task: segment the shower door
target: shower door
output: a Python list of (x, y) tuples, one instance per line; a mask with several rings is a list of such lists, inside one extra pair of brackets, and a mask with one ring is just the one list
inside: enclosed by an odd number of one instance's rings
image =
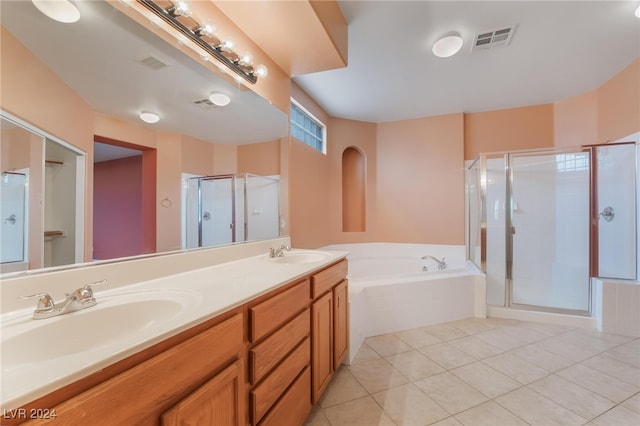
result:
[(597, 239), (597, 269), (593, 275), (600, 277), (623, 279), (636, 279), (636, 271), (636, 148), (634, 143), (595, 146), (593, 151), (595, 159), (596, 191), (592, 224), (595, 228), (595, 235)]
[(507, 212), (507, 272), (510, 305), (533, 307), (539, 310), (587, 314), (590, 309), (589, 246), (590, 218), (590, 150), (576, 150), (562, 152), (538, 152), (509, 155), (507, 191), (509, 195)]
[(26, 175), (21, 173), (7, 172), (2, 173), (0, 192), (1, 196), (0, 211), (1, 240), (0, 263), (21, 262), (25, 260), (25, 207)]
[(231, 176), (209, 177), (200, 179), (200, 200), (199, 204), (200, 208), (199, 216), (200, 224), (200, 246), (204, 247), (231, 243), (236, 241), (234, 225), (235, 211), (235, 177)]

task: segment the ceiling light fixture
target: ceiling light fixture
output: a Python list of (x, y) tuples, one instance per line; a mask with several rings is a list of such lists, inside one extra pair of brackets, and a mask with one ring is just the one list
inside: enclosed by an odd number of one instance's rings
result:
[(37, 9), (49, 18), (62, 23), (72, 23), (77, 22), (80, 18), (80, 13), (78, 9), (74, 4), (67, 0), (32, 0), (32, 2)]
[(139, 114), (139, 118), (143, 121), (150, 124), (157, 123), (160, 119), (159, 115), (155, 113), (143, 111)]
[(214, 104), (218, 106), (224, 106), (228, 105), (231, 101), (230, 97), (228, 95), (220, 93), (213, 93), (209, 96), (209, 100)]
[(635, 12), (635, 16), (638, 18), (640, 18), (640, 5), (636, 8)]
[(440, 38), (433, 44), (432, 51), (434, 55), (441, 58), (445, 58), (450, 57), (456, 54), (462, 48), (463, 44), (463, 40), (458, 32), (454, 31), (447, 33)]
[[(265, 78), (268, 73), (267, 67), (263, 65), (253, 66), (251, 56), (247, 54), (239, 55), (234, 52), (234, 43), (228, 38), (223, 39), (215, 35), (215, 26), (209, 24), (201, 25), (191, 16), (191, 12), (187, 3), (181, 0), (170, 2), (170, 6), (164, 8), (160, 6), (153, 0), (137, 0), (157, 16), (177, 30), (184, 36), (195, 43), (210, 55), (226, 66), (225, 70), (230, 69), (238, 76), (240, 83), (243, 79), (254, 85), (259, 78)], [(167, 4), (166, 0), (158, 3)]]

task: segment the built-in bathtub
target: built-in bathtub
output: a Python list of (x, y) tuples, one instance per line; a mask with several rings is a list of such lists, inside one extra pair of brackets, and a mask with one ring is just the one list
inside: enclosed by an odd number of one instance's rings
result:
[[(484, 277), (472, 263), (465, 260), (465, 246), (392, 243), (361, 243), (325, 246), (325, 249), (348, 251), (349, 264), (350, 330), (350, 345), (349, 364), (355, 356), (365, 338), (469, 317), (486, 317), (486, 303)], [(426, 254), (440, 259), (445, 258), (447, 266), (445, 270), (439, 270), (437, 261), (430, 259), (422, 259)]]

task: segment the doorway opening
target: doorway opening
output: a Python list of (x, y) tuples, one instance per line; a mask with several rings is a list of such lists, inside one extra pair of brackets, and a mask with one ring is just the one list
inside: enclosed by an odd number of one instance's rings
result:
[(100, 260), (124, 257), (156, 252), (156, 149), (99, 136), (94, 136), (93, 224), (93, 260)]

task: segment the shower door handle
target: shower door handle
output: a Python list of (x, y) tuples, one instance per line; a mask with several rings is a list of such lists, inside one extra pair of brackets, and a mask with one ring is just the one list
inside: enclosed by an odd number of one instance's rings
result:
[(614, 219), (615, 215), (615, 211), (612, 207), (608, 206), (603, 211), (599, 213), (599, 217), (604, 217), (605, 221), (610, 222)]
[(516, 228), (513, 226), (510, 227), (511, 233), (513, 235), (517, 234), (516, 233)]

